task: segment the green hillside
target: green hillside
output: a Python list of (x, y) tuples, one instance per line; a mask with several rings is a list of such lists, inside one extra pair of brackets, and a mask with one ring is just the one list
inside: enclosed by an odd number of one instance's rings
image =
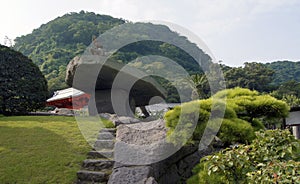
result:
[(300, 62), (284, 61), (276, 61), (278, 62), (267, 63), (266, 66), (271, 69), (274, 70), (275, 74), (274, 72), (273, 82), (271, 82), (275, 85), (279, 85), (288, 81), (294, 80), (298, 82), (300, 82)]
[[(45, 76), (48, 82), (50, 92), (67, 87), (64, 81), (65, 77), (66, 66), (72, 58), (83, 53), (87, 46), (91, 43), (92, 39), (109, 29), (115, 26), (125, 23), (123, 19), (116, 19), (112, 17), (104, 15), (100, 15), (93, 13), (81, 11), (80, 13), (70, 13), (55, 19), (41, 26), (30, 34), (16, 38), (15, 41), (14, 49), (19, 51), (28, 56), (38, 65)], [(169, 40), (174, 40), (178, 43), (188, 48), (200, 58), (202, 66), (207, 67), (211, 62), (210, 57), (206, 54), (193, 43), (189, 42), (186, 37), (181, 36), (177, 33), (172, 31), (167, 27), (162, 25), (156, 25), (149, 23), (128, 23), (121, 31), (110, 33), (112, 38), (116, 37), (124, 39), (134, 36), (141, 38), (146, 41), (139, 41), (125, 46), (115, 53), (110, 59), (113, 61), (125, 63), (131, 62), (139, 56), (154, 55), (163, 56), (171, 59), (176, 62), (187, 71), (191, 74), (200, 73), (198, 64), (189, 54), (177, 47), (170, 44), (159, 41), (155, 41), (147, 40), (149, 32)], [(162, 79), (159, 79), (160, 83), (166, 88), (169, 93), (169, 97), (173, 102), (179, 100), (179, 96), (175, 94), (174, 90), (170, 84)], [(154, 64), (137, 62), (141, 69), (154, 70), (158, 67)], [(163, 66), (169, 70), (171, 66)], [(153, 63), (160, 63), (162, 61), (154, 61)], [(139, 33), (135, 34), (137, 28)]]
[[(78, 13), (69, 13), (40, 26), (30, 34), (16, 38), (14, 48), (32, 59), (34, 63), (38, 65), (48, 82), (50, 92), (67, 87), (65, 83), (65, 75), (66, 67), (70, 60), (76, 56), (82, 54), (86, 47), (90, 45), (91, 41), (100, 34), (118, 25), (125, 23), (123, 19), (117, 19), (110, 16), (81, 11)], [(276, 89), (282, 84), (292, 80), (300, 82), (300, 62), (280, 61), (265, 64), (249, 63), (242, 67), (233, 68), (223, 65), (222, 66), (227, 85), (227, 87), (234, 87), (238, 86), (258, 90), (262, 92), (269, 92)], [(171, 59), (179, 64), (190, 74), (200, 74), (200, 79), (203, 74), (198, 65), (192, 57), (178, 47), (162, 42), (161, 41), (141, 41), (130, 44), (122, 48), (112, 56), (112, 60), (125, 63), (131, 62), (132, 65), (143, 70), (159, 70), (156, 68), (171, 70), (175, 74), (177, 69), (172, 66), (166, 65), (162, 65), (160, 60), (149, 63), (145, 63), (135, 60), (138, 56), (154, 55), (163, 56)], [(161, 25), (156, 25), (149, 23), (128, 23), (126, 27), (121, 31), (110, 36), (125, 39), (132, 36), (133, 31), (138, 25), (139, 35), (134, 35), (139, 37), (148, 38), (147, 31), (151, 31), (152, 34), (162, 36), (167, 35), (171, 35), (172, 39), (188, 47), (190, 50), (197, 51), (203, 62), (201, 66), (207, 68), (210, 64), (210, 57), (201, 50), (194, 44), (187, 40), (187, 38), (171, 31), (168, 27)], [(163, 79), (157, 79), (168, 92), (168, 101), (175, 102), (180, 100), (175, 88)], [(206, 79), (202, 85), (200, 82), (198, 86), (204, 93), (209, 94), (209, 86)], [(189, 85), (184, 81), (178, 81), (184, 86)]]
[(16, 50), (31, 58), (34, 63), (38, 65), (48, 81), (49, 90), (52, 91), (66, 87), (64, 80), (66, 67), (70, 60), (76, 56), (82, 53), (91, 42), (93, 37), (95, 37), (107, 30), (117, 25), (123, 24), (125, 21), (121, 19), (117, 19), (110, 16), (100, 15), (90, 12), (81, 11), (80, 13), (69, 13), (55, 19), (47, 23), (42, 25), (37, 29), (36, 29), (30, 34), (16, 38), (14, 48)]

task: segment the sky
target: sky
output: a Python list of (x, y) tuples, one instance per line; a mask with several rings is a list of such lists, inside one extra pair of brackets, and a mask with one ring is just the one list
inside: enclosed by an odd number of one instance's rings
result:
[(241, 66), (245, 62), (269, 62), (283, 60), (300, 61), (300, 0), (184, 0), (87, 0), (10, 0), (1, 2), (0, 20), (1, 24), (0, 35), (0, 43), (3, 44), (6, 36), (11, 39), (19, 36), (28, 34), (41, 25), (46, 23), (69, 12), (90, 11), (100, 14), (104, 14), (134, 22), (154, 20), (171, 22), (181, 26), (192, 32), (202, 39), (216, 59), (230, 66)]

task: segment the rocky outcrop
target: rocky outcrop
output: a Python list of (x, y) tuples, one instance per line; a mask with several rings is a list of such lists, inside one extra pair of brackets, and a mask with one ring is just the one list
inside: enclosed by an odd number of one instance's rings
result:
[(159, 97), (164, 100), (166, 91), (151, 77), (137, 69), (126, 66), (124, 64), (116, 62), (103, 62), (105, 56), (95, 55), (97, 56), (86, 57), (88, 56), (76, 57), (67, 65), (66, 78), (65, 80), (68, 85), (92, 95), (91, 99), (92, 103), (89, 104), (90, 107), (97, 106), (93, 109), (89, 108), (91, 114), (104, 113), (114, 113), (125, 116), (131, 116), (135, 114), (128, 111), (134, 111), (135, 107), (139, 107), (149, 105), (150, 101), (153, 97)]
[(76, 69), (78, 66), (80, 62), (80, 58), (81, 57), (77, 56), (75, 57), (71, 60), (67, 66), (66, 71), (66, 75), (65, 82), (70, 86), (72, 86), (74, 76), (75, 76)]

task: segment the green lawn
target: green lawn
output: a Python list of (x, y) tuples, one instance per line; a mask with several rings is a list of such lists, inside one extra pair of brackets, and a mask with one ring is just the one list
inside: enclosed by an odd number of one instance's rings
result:
[(67, 184), (73, 183), (76, 179), (76, 173), (80, 168), (81, 163), (86, 157), (87, 152), (92, 149), (91, 148), (82, 135), (74, 117), (48, 116), (17, 116), (13, 117), (0, 117), (0, 183), (69, 183)]

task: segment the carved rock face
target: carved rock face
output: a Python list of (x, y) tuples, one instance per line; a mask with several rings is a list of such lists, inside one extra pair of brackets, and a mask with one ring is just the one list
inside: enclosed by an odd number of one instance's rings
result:
[(67, 66), (66, 71), (66, 75), (65, 82), (66, 82), (68, 86), (72, 86), (73, 80), (76, 70), (77, 66), (78, 68), (80, 58), (81, 57), (77, 56), (75, 57), (71, 60)]
[[(114, 109), (118, 106), (119, 115), (124, 115), (133, 116), (123, 112), (128, 112), (128, 109), (134, 109), (133, 106), (138, 107), (148, 105), (150, 101), (153, 97), (160, 97), (163, 101), (165, 92), (155, 80), (146, 74), (134, 68), (131, 68), (120, 63), (114, 62), (107, 62), (103, 64), (95, 63), (82, 63), (80, 56), (71, 60), (67, 67), (66, 76), (66, 82), (68, 85), (85, 92), (91, 94), (94, 99), (96, 108), (99, 114), (107, 112), (112, 113), (116, 113)], [(120, 97), (119, 91), (122, 91), (122, 99)], [(123, 106), (127, 108), (122, 110)]]

